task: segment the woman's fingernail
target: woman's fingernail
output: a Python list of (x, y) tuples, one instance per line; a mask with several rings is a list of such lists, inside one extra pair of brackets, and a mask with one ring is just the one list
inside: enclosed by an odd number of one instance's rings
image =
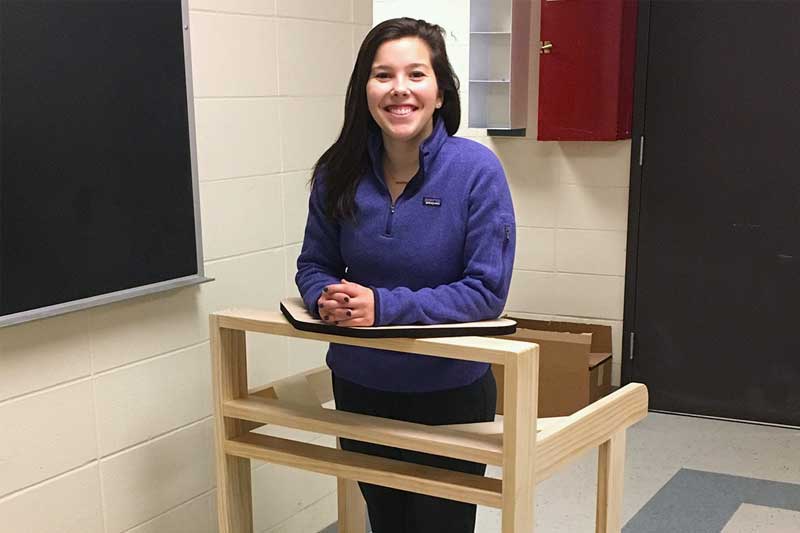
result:
[(346, 313), (346, 314), (348, 317), (352, 316), (351, 310), (350, 312), (349, 309)]
[(327, 292), (326, 293), (328, 292), (328, 288), (326, 286), (324, 289), (323, 287), (323, 292)]
[(346, 296), (344, 299), (344, 302), (347, 303), (350, 301), (349, 297)]

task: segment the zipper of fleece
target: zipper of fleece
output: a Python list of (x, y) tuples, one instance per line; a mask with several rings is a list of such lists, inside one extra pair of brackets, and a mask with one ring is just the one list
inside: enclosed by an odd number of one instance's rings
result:
[(376, 174), (381, 185), (389, 198), (389, 211), (385, 228), (384, 236), (392, 236), (393, 219), (397, 209), (397, 206), (402, 198), (409, 192), (409, 188), (414, 180), (421, 179), (423, 178), (418, 177), (424, 174), (424, 155), (422, 149), (420, 148), (419, 162), (419, 167), (418, 171), (403, 191), (393, 203), (390, 192), (383, 179), (382, 174)]
[(385, 231), (385, 235), (390, 236), (392, 235), (392, 226), (394, 214), (396, 210), (396, 203), (391, 203), (390, 199), (390, 210), (388, 215), (387, 220)]

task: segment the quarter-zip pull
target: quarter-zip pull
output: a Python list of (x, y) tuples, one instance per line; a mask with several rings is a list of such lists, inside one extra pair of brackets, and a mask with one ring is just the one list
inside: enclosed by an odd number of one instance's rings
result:
[(393, 216), (396, 210), (396, 204), (390, 201), (390, 212), (388, 216), (385, 230), (385, 234), (389, 237), (392, 233), (392, 228)]

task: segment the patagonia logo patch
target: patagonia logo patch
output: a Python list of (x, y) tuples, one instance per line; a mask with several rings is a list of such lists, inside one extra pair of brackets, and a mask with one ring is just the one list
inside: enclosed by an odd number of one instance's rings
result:
[(424, 197), (423, 200), (423, 205), (428, 206), (433, 206), (437, 207), (441, 206), (441, 200), (440, 198), (428, 197)]

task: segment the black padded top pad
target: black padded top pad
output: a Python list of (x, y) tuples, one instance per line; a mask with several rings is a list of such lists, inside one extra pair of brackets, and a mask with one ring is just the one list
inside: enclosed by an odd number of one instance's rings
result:
[(412, 325), (369, 327), (344, 327), (328, 324), (314, 317), (308, 312), (302, 299), (298, 297), (281, 300), (280, 309), (288, 321), (298, 330), (326, 334), (362, 338), (426, 338), (468, 336), (492, 336), (513, 334), (516, 330), (516, 324), (514, 320), (501, 318), (476, 322), (432, 325)]

